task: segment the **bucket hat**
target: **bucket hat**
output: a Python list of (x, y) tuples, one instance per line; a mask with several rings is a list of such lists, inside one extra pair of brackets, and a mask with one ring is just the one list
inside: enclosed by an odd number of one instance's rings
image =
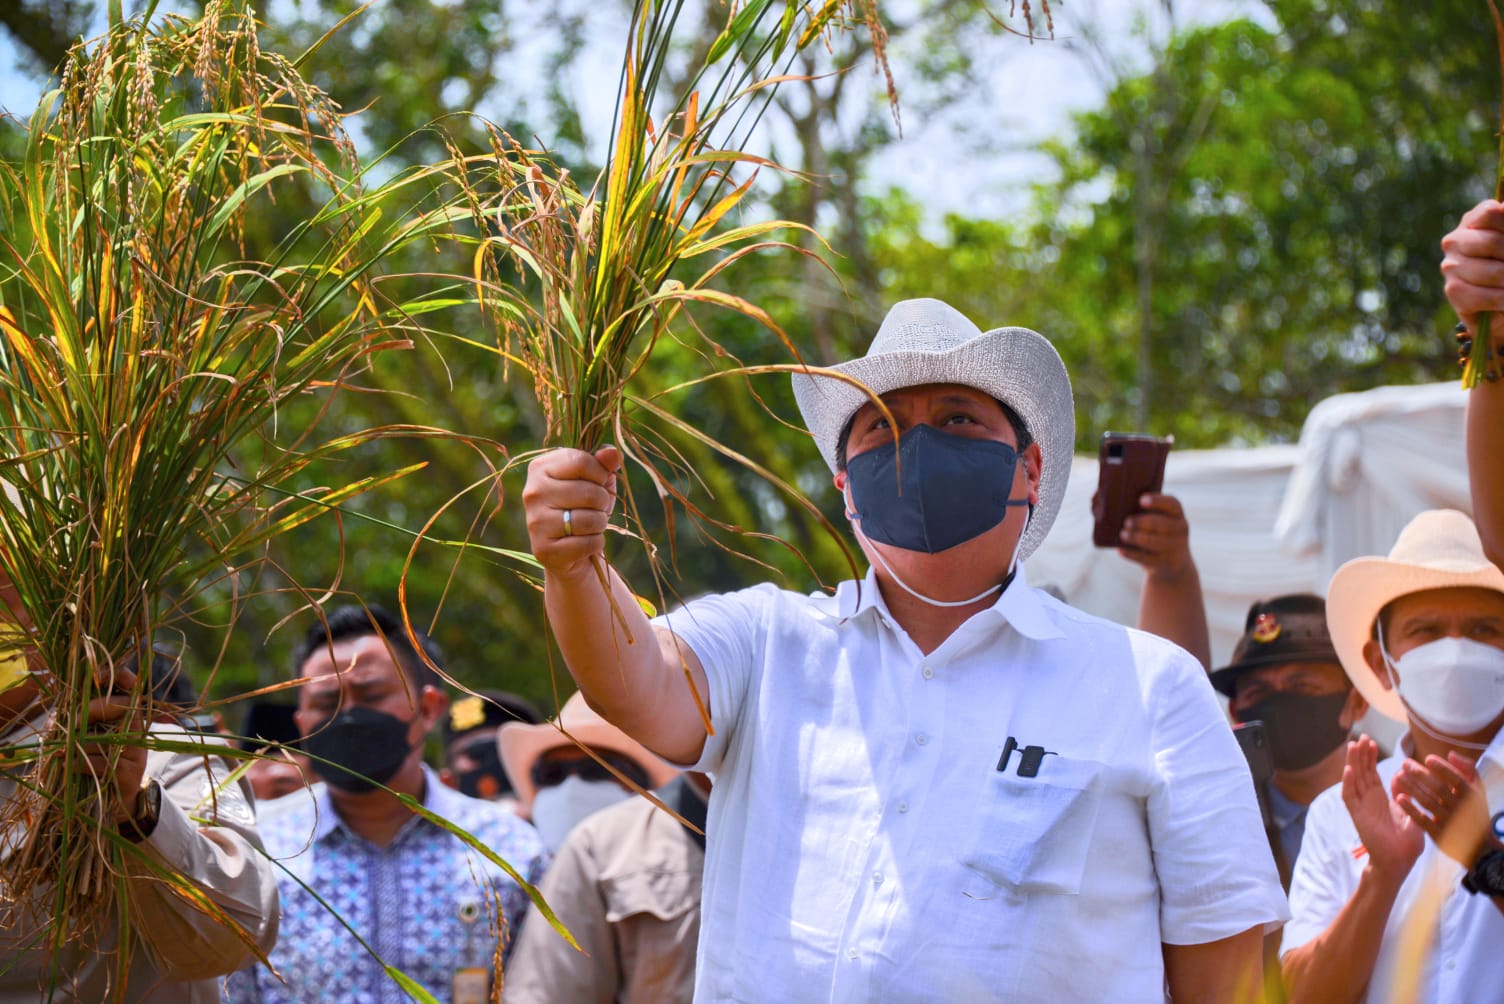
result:
[[(890, 308), (865, 356), (828, 368), (856, 380), (875, 395), (926, 384), (959, 384), (985, 392), (1014, 411), (1040, 447), (1042, 458), (1038, 501), (1019, 546), (1019, 561), (1026, 559), (1044, 539), (1060, 510), (1073, 458), (1075, 430), (1073, 397), (1069, 377), (1057, 351), (1045, 337), (1025, 327), (1003, 327), (984, 332), (956, 309), (935, 298), (903, 300)], [(810, 371), (793, 374), (793, 387), (800, 412), (820, 451), (833, 473), (840, 435), (860, 407), (871, 399), (861, 388), (839, 378)]]
[(1245, 621), (1245, 630), (1234, 649), (1230, 663), (1213, 671), (1209, 676), (1214, 688), (1228, 697), (1234, 696), (1236, 680), (1246, 672), (1266, 666), (1294, 663), (1340, 663), (1328, 631), (1325, 602), (1316, 594), (1304, 593), (1286, 595), (1260, 600), (1251, 605)]

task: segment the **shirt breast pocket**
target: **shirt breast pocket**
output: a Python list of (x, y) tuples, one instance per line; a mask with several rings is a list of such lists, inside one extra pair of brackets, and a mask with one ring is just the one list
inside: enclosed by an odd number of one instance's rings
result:
[(1036, 777), (1019, 777), (1013, 772), (994, 772), (984, 792), (978, 841), (963, 862), (967, 869), (963, 894), (976, 900), (994, 899), (1012, 892), (1078, 895), (1102, 799), (1102, 783), (1107, 767), (1099, 762), (1051, 755), (1044, 757)]

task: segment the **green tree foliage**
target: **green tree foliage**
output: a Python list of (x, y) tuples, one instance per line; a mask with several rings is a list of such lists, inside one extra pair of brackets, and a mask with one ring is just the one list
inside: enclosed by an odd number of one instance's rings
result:
[[(442, 140), (427, 127), (436, 119), (483, 108), (488, 99), (498, 94), (499, 74), (513, 63), (511, 14), (526, 9), (497, 0), (468, 0), (462, 4), (429, 0), (385, 0), (377, 7), (355, 15), (345, 27), (324, 38), (336, 23), (363, 5), (349, 0), (302, 0), (289, 6), (288, 16), (269, 19), (263, 32), (263, 44), (290, 54), (300, 54), (324, 39), (308, 67), (311, 81), (340, 100), (347, 110), (361, 110), (354, 121), (359, 138), (370, 155), (392, 150), (400, 161), (433, 160), (443, 154)], [(476, 143), (478, 131), (452, 118), (444, 123), (451, 138)], [(498, 113), (505, 124), (517, 125), (520, 108), (504, 101)]]
[(1194, 446), (1294, 438), (1311, 404), (1333, 393), (1450, 377), (1448, 317), (1440, 290), (1438, 241), (1468, 206), (1491, 191), (1500, 76), (1484, 4), (1415, 8), (1381, 0), (1274, 2), (1278, 31), (1243, 21), (1189, 30), (1172, 39), (1152, 71), (1117, 83), (1103, 107), (1078, 116), (1075, 137), (1046, 146), (1060, 170), (1059, 182), (1037, 187), (1031, 223), (1017, 227), (953, 218), (940, 242), (913, 237), (912, 222), (886, 200), (900, 234), (884, 234), (882, 258), (893, 297), (944, 288), (977, 316), (1033, 325), (1053, 337), (1074, 374), (1082, 449), (1107, 428), (1146, 427)]
[(96, 6), (89, 0), (11, 0), (0, 6), (0, 23), (19, 45), (28, 65), (44, 74), (49, 73), (60, 65), (74, 41), (86, 31)]

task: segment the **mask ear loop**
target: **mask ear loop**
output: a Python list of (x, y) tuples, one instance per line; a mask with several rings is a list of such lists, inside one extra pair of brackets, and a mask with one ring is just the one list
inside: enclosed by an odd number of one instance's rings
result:
[(897, 574), (883, 557), (878, 549), (874, 546), (871, 553), (899, 586), (917, 599), (936, 607), (949, 608), (966, 606), (975, 603), (1004, 588), (1004, 584), (1000, 583), (992, 586), (971, 598), (955, 601), (940, 601), (925, 595), (906, 584)]
[(1375, 619), (1376, 634), (1381, 653), (1392, 688), (1409, 711), (1412, 723), (1433, 739), (1457, 747), (1479, 751), (1487, 750), (1489, 744), (1474, 743), (1443, 734), (1433, 729), (1405, 698), (1399, 684), (1395, 662), (1388, 653), (1383, 637), (1382, 618)]
[[(995, 593), (1002, 591), (1013, 578), (1022, 541), (1033, 515), (1034, 507), (1030, 502), (1023, 529), (1020, 532), (1010, 563), (1008, 572), (1003, 582), (994, 585), (973, 597), (955, 601), (940, 601), (915, 590), (903, 581), (884, 558), (876, 545), (872, 547), (871, 554), (901, 588), (915, 598), (932, 606), (943, 608), (953, 608), (971, 605)], [(846, 517), (852, 521), (857, 533), (862, 532), (859, 523), (861, 517), (854, 509), (854, 503), (847, 491), (843, 489), (843, 497), (846, 501)]]

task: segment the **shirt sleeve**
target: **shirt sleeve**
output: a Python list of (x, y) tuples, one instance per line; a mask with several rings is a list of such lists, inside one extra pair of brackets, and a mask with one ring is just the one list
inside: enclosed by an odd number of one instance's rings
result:
[(1148, 800), (1148, 819), (1154, 863), (1161, 890), (1161, 938), (1166, 944), (1193, 945), (1219, 940), (1258, 926), (1274, 931), (1289, 915), (1248, 767), (1200, 665), (1182, 650), (1136, 634), (1135, 648), (1138, 659), (1164, 660), (1162, 666), (1148, 674), (1146, 698), (1150, 714), (1154, 776)]
[(1358, 840), (1337, 787), (1324, 792), (1311, 805), (1301, 846), (1292, 877), (1290, 893), (1291, 920), (1283, 932), (1281, 955), (1314, 939), (1330, 926), (1356, 890), (1352, 851)]
[(620, 967), (599, 879), (599, 864), (592, 849), (590, 828), (581, 825), (566, 838), (539, 889), (556, 916), (575, 938), (582, 951), (575, 951), (533, 906), (530, 910), (517, 941), (506, 973), (505, 1004), (612, 1004), (617, 995), (616, 976)]
[(720, 768), (742, 718), (752, 676), (756, 670), (769, 608), (774, 602), (779, 590), (767, 584), (732, 593), (707, 596), (696, 600), (654, 621), (656, 626), (666, 627), (699, 658), (707, 676), (711, 720), (715, 733), (708, 737), (698, 762), (677, 766), (713, 774)]
[[(223, 759), (209, 751), (202, 755), (154, 750), (148, 754), (147, 776), (156, 780), (163, 792), (159, 821), (152, 833), (125, 857), (124, 870), (132, 887), (129, 899), (134, 928), (165, 979), (184, 981), (207, 979), (225, 975), (254, 960), (256, 951), (269, 952), (275, 943), (280, 912), (274, 871), (256, 833), (251, 799), (237, 783), (225, 783), (230, 773)], [(163, 737), (181, 741), (187, 734), (171, 734)]]

